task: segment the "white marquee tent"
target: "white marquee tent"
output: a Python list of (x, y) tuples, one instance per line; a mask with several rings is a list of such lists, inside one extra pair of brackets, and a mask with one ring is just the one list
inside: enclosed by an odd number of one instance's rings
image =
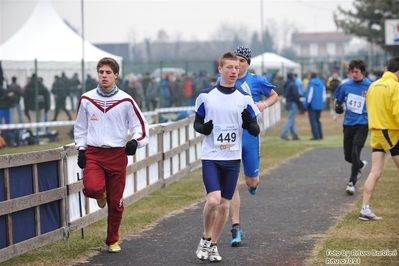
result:
[(50, 90), (55, 75), (60, 75), (63, 71), (67, 77), (72, 77), (73, 73), (77, 73), (82, 81), (82, 59), (84, 63), (84, 75), (89, 74), (95, 78), (96, 76), (96, 65), (99, 59), (106, 57), (111, 57), (117, 60), (121, 64), (122, 58), (104, 51), (98, 48), (86, 41), (83, 42), (81, 36), (68, 27), (66, 23), (62, 20), (53, 7), (50, 0), (39, 0), (32, 14), (22, 27), (12, 36), (0, 46), (0, 58), (5, 76), (10, 80), (12, 76), (16, 76), (20, 85), (24, 85), (27, 77), (29, 77), (35, 72), (35, 58), (37, 62), (38, 76), (43, 78), (45, 84)]
[[(262, 54), (252, 58), (249, 68), (255, 71), (255, 73), (260, 74), (266, 72), (273, 73), (279, 71), (282, 76), (285, 79), (287, 73), (291, 72), (296, 73), (301, 77), (301, 66), (300, 64), (279, 55), (274, 53), (266, 52)], [(262, 59), (264, 68), (262, 72)]]

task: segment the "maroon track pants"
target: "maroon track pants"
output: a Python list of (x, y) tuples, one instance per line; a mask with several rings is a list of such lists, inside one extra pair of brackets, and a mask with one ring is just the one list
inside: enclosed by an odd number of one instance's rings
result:
[(86, 159), (86, 165), (83, 171), (83, 192), (86, 197), (97, 199), (101, 198), (105, 191), (107, 195), (108, 215), (108, 223), (106, 244), (111, 245), (119, 240), (119, 229), (122, 218), (122, 214), (124, 210), (123, 200), (123, 196), (126, 180), (126, 174), (127, 158), (124, 147), (120, 148), (100, 148), (88, 146), (85, 153)]

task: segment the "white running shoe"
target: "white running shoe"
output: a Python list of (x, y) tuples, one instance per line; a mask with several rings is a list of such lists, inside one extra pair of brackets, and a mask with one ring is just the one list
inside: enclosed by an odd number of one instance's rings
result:
[(367, 161), (363, 161), (365, 160), (362, 161), (363, 165), (359, 170), (357, 177), (357, 180), (360, 179), (360, 178), (362, 174), (362, 170), (364, 170), (368, 164)]
[(353, 195), (355, 191), (355, 187), (352, 182), (349, 182), (346, 189), (346, 193), (349, 195)]
[(362, 209), (360, 212), (359, 219), (364, 221), (377, 220), (381, 220), (382, 218), (383, 217), (379, 217), (374, 214), (371, 210), (372, 209), (368, 209), (364, 210)]
[(218, 251), (217, 245), (214, 245), (210, 247), (209, 252), (209, 261), (214, 262), (218, 262), (222, 261), (222, 257), (220, 255)]
[(208, 259), (211, 242), (212, 241), (204, 240), (202, 237), (201, 239), (197, 249), (196, 254), (197, 258), (201, 260), (206, 260)]

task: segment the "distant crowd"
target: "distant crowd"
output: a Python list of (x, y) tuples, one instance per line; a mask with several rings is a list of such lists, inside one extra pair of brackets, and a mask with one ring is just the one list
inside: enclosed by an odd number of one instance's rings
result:
[(131, 73), (125, 76), (123, 80), (119, 79), (118, 82), (119, 82), (118, 86), (132, 96), (138, 104), (141, 109), (145, 111), (151, 111), (157, 108), (162, 108), (186, 106), (193, 106), (195, 103), (195, 98), (201, 90), (207, 88), (216, 83), (216, 77), (210, 75), (203, 71), (198, 72), (200, 73), (186, 74), (188, 73), (179, 74), (164, 72), (161, 78), (151, 77), (149, 73), (139, 74)]
[[(55, 108), (51, 121), (57, 121), (61, 111), (65, 113), (68, 120), (73, 120), (71, 112), (76, 110), (81, 94), (97, 87), (98, 81), (89, 75), (86, 76), (84, 88), (77, 72), (68, 78), (63, 72), (55, 76), (51, 88), (45, 86), (42, 79), (34, 74), (21, 85), (15, 76), (9, 78), (4, 74), (0, 64), (0, 115), (1, 123), (9, 124), (14, 123), (38, 122), (49, 121), (49, 112), (51, 104), (51, 94), (53, 94)], [(203, 71), (196, 73), (187, 73), (181, 74), (177, 73), (163, 72), (161, 78), (153, 77), (148, 73), (131, 73), (118, 79), (117, 86), (132, 96), (143, 111), (152, 111), (158, 108), (162, 108), (186, 106), (194, 106), (196, 96), (202, 90), (216, 84), (217, 76)], [(264, 73), (265, 78), (275, 86), (278, 95), (283, 96), (283, 85), (286, 80), (278, 71), (274, 73)], [(326, 85), (327, 92), (331, 95), (342, 79), (335, 70), (328, 79), (322, 80)], [(298, 87), (299, 96), (303, 96), (310, 78), (310, 71), (302, 79), (295, 73), (295, 83)], [(372, 81), (378, 79), (383, 73), (370, 71), (366, 76)], [(14, 137), (7, 137), (7, 132), (2, 134), (7, 140)], [(38, 85), (37, 100), (35, 89)], [(44, 131), (48, 134), (48, 128)], [(17, 115), (13, 116), (16, 111)], [(67, 109), (68, 100), (69, 104)]]

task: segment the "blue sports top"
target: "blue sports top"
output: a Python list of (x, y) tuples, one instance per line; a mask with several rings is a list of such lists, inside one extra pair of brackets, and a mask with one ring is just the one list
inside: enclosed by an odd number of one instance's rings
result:
[[(265, 78), (259, 75), (251, 73), (247, 71), (246, 75), (235, 82), (235, 86), (242, 89), (250, 95), (251, 95), (254, 102), (259, 102), (260, 98), (260, 95), (265, 95), (263, 96), (269, 97), (273, 89), (277, 88), (276, 87), (268, 82)], [(218, 85), (220, 81), (220, 76), (217, 81)]]
[(371, 84), (371, 80), (365, 78), (361, 81), (357, 82), (352, 79), (340, 84), (334, 94), (334, 98), (340, 102), (345, 103), (346, 110), (344, 116), (343, 125), (351, 126), (356, 125), (368, 125), (368, 116), (366, 106), (366, 96), (368, 89)]

